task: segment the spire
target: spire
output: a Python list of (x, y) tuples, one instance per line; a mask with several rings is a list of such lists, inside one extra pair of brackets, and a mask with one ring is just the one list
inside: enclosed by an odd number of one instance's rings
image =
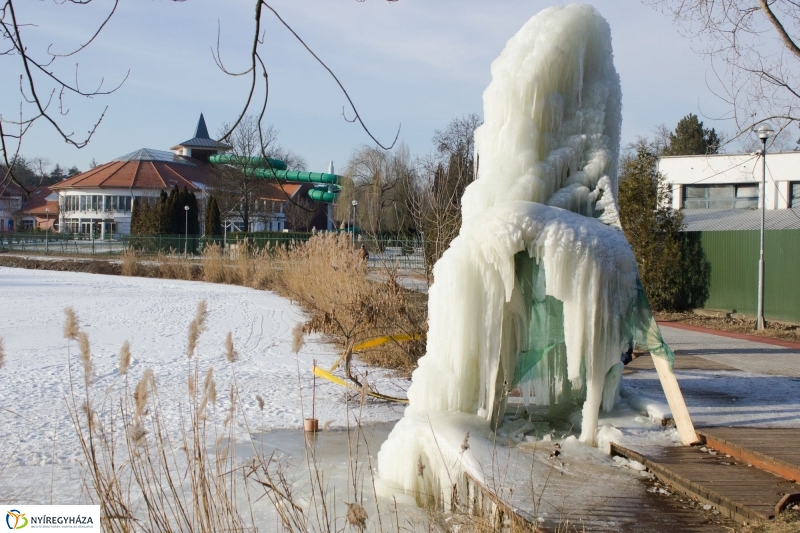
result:
[(202, 112), (201, 112), (194, 137), (195, 138), (210, 139), (208, 132), (206, 124)]

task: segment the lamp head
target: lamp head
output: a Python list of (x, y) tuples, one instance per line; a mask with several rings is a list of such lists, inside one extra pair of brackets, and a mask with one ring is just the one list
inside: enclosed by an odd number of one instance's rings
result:
[(354, 207), (358, 205), (358, 201), (356, 200), (352, 200), (352, 206), (354, 206)]
[(184, 207), (185, 211), (189, 211), (189, 209), (190, 209), (188, 205), (187, 205)]
[(766, 123), (761, 123), (755, 130), (755, 131), (760, 140), (766, 140), (770, 138), (774, 134), (774, 130), (770, 124)]

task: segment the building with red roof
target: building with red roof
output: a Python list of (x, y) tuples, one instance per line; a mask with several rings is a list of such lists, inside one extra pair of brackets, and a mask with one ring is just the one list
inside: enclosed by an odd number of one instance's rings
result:
[[(142, 148), (51, 186), (57, 195), (57, 209), (51, 208), (51, 216), (58, 217), (57, 226), (61, 232), (90, 234), (101, 239), (114, 234), (129, 234), (132, 211), (136, 197), (158, 198), (162, 191), (168, 192), (175, 187), (195, 193), (200, 211), (198, 217), (203, 227), (205, 205), (215, 180), (214, 166), (208, 162), (210, 155), (230, 150), (230, 146), (210, 138), (202, 113), (194, 137), (175, 146), (169, 151)], [(250, 229), (254, 231), (283, 231), (286, 221), (284, 211), (285, 203), (300, 192), (304, 185), (290, 183), (266, 184), (259, 192), (259, 209), (254, 214)], [(235, 216), (223, 214), (233, 230), (237, 227)], [(39, 216), (42, 208), (37, 207), (34, 215)]]
[(45, 186), (40, 186), (31, 192), (27, 200), (20, 211), (20, 220), (18, 229), (24, 231), (38, 228), (51, 231), (58, 230), (59, 210), (59, 205), (58, 194), (49, 187)]
[[(24, 203), (25, 197), (25, 192), (13, 183), (8, 183), (6, 178), (6, 182), (0, 185), (0, 232), (12, 232), (17, 230), (15, 221), (19, 220)], [(0, 179), (6, 177), (4, 171), (0, 168)]]

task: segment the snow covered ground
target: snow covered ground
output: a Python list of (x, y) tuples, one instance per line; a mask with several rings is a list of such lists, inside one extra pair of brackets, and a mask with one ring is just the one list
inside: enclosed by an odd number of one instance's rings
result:
[[(0, 336), (5, 340), (6, 363), (0, 372), (0, 501), (24, 501), (28, 503), (82, 503), (79, 461), (82, 457), (67, 410), (68, 379), (67, 368), (68, 352), (77, 362), (77, 347), (63, 339), (64, 307), (73, 306), (91, 340), (94, 369), (92, 392), (94, 404), (120, 397), (126, 381), (118, 372), (118, 353), (123, 342), (129, 339), (135, 360), (129, 371), (129, 382), (136, 383), (148, 367), (154, 371), (165, 419), (176, 430), (181, 406), (187, 402), (187, 376), (192, 364), (186, 355), (188, 328), (200, 300), (208, 301), (208, 331), (201, 336), (198, 350), (201, 370), (214, 366), (218, 392), (217, 411), (225, 411), (233, 375), (224, 355), (224, 337), (231, 330), (239, 357), (234, 366), (245, 413), (258, 442), (273, 443), (290, 454), (303, 452), (302, 439), (293, 441), (309, 411), (312, 359), (327, 368), (338, 358), (338, 349), (312, 334), (297, 357), (291, 351), (293, 326), (304, 319), (302, 309), (273, 293), (232, 286), (193, 282), (0, 268)], [(696, 425), (739, 425), (800, 427), (800, 379), (741, 371), (682, 370), (676, 373)], [(600, 416), (605, 436), (623, 444), (677, 444), (677, 430), (662, 426), (623, 403), (611, 413)], [(342, 388), (317, 380), (317, 418), (333, 427), (344, 427), (348, 411)], [(640, 371), (624, 377), (625, 388), (643, 402), (667, 407), (655, 371)], [(392, 422), (402, 417), (403, 407), (368, 401), (361, 419), (366, 422)], [(403, 394), (391, 388), (386, 372), (370, 368), (369, 380), (385, 393)], [(724, 341), (707, 334), (703, 341), (709, 350)], [(74, 363), (73, 376), (81, 383), (81, 369)], [(455, 435), (453, 446), (457, 451), (464, 435)], [(265, 400), (264, 412), (258, 408), (256, 394)], [(381, 424), (381, 441), (389, 428)], [(337, 442), (342, 438), (332, 433), (328, 440)], [(334, 457), (329, 462), (339, 464), (343, 459)], [(392, 379), (405, 388), (408, 382)]]
[[(81, 329), (89, 335), (94, 366), (91, 390), (93, 405), (121, 397), (126, 379), (118, 372), (119, 350), (125, 340), (129, 341), (134, 360), (127, 377), (134, 386), (148, 367), (154, 372), (164, 420), (177, 431), (182, 406), (188, 401), (187, 378), (193, 363), (186, 355), (188, 328), (200, 300), (208, 303), (207, 331), (199, 338), (198, 349), (201, 372), (213, 366), (218, 393), (217, 410), (226, 410), (232, 379), (231, 365), (225, 359), (224, 339), (230, 330), (240, 359), (233, 365), (249, 427), (254, 431), (302, 427), (302, 419), (310, 415), (312, 362), (315, 358), (321, 367), (330, 367), (339, 356), (337, 348), (315, 335), (308, 335), (298, 356), (292, 353), (292, 328), (305, 318), (302, 309), (274, 293), (233, 286), (195, 282), (18, 269), (0, 267), (0, 337), (4, 338), (6, 359), (0, 375), (0, 501), (15, 499), (29, 503), (78, 503), (81, 497), (76, 483), (80, 478), (77, 462), (82, 456), (67, 409), (68, 382), (67, 363), (70, 353), (73, 361), (73, 378), (82, 386), (82, 371), (77, 363), (77, 346), (63, 338), (64, 308), (71, 305), (79, 317)], [(317, 379), (316, 417), (324, 424), (335, 427), (345, 426), (348, 412), (343, 388)], [(401, 418), (403, 407), (370, 401), (363, 411), (362, 422), (386, 422)], [(369, 382), (388, 394), (402, 394), (391, 383), (407, 386), (402, 380), (387, 380), (388, 373), (371, 368)], [(256, 394), (265, 400), (263, 412), (257, 407)]]

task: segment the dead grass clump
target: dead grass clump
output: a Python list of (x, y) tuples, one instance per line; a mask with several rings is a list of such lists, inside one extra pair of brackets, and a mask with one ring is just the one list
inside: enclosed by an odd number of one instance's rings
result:
[[(412, 335), (427, 331), (427, 307), (422, 299), (418, 299), (397, 284), (396, 271), (388, 269), (383, 273), (386, 283), (369, 279), (366, 264), (359, 257), (348, 235), (325, 233), (316, 235), (305, 242), (295, 243), (289, 250), (279, 251), (276, 255), (275, 283), (279, 291), (307, 308), (312, 314), (308, 329), (333, 336), (345, 347), (374, 337), (401, 334)], [(409, 370), (414, 368), (424, 349), (423, 341), (398, 341), (385, 344), (361, 355), (365, 361), (400, 370)], [(346, 361), (346, 369), (351, 380), (359, 382), (349, 373), (349, 356)]]
[(229, 269), (227, 265), (227, 262), (223, 256), (223, 251), (221, 246), (216, 243), (211, 243), (204, 248), (202, 252), (203, 280), (210, 283), (228, 283), (230, 279)]
[(2, 337), (0, 337), (0, 368), (1, 370), (5, 363), (5, 360), (4, 341)]
[(275, 275), (272, 255), (268, 249), (264, 248), (259, 253), (255, 253), (252, 260), (253, 265), (251, 275), (250, 286), (254, 288), (263, 290), (270, 289), (274, 286), (274, 277)]
[(193, 280), (192, 264), (190, 260), (177, 253), (175, 249), (171, 249), (167, 255), (158, 253), (157, 260), (159, 272), (159, 277), (163, 279)]
[(122, 255), (122, 267), (121, 272), (123, 276), (140, 276), (144, 273), (139, 262), (136, 251), (132, 248), (127, 248)]
[(254, 245), (247, 239), (238, 242), (236, 246), (235, 260), (235, 269), (236, 283), (245, 286), (250, 286), (252, 280), (254, 275), (254, 268), (253, 257), (257, 251)]

